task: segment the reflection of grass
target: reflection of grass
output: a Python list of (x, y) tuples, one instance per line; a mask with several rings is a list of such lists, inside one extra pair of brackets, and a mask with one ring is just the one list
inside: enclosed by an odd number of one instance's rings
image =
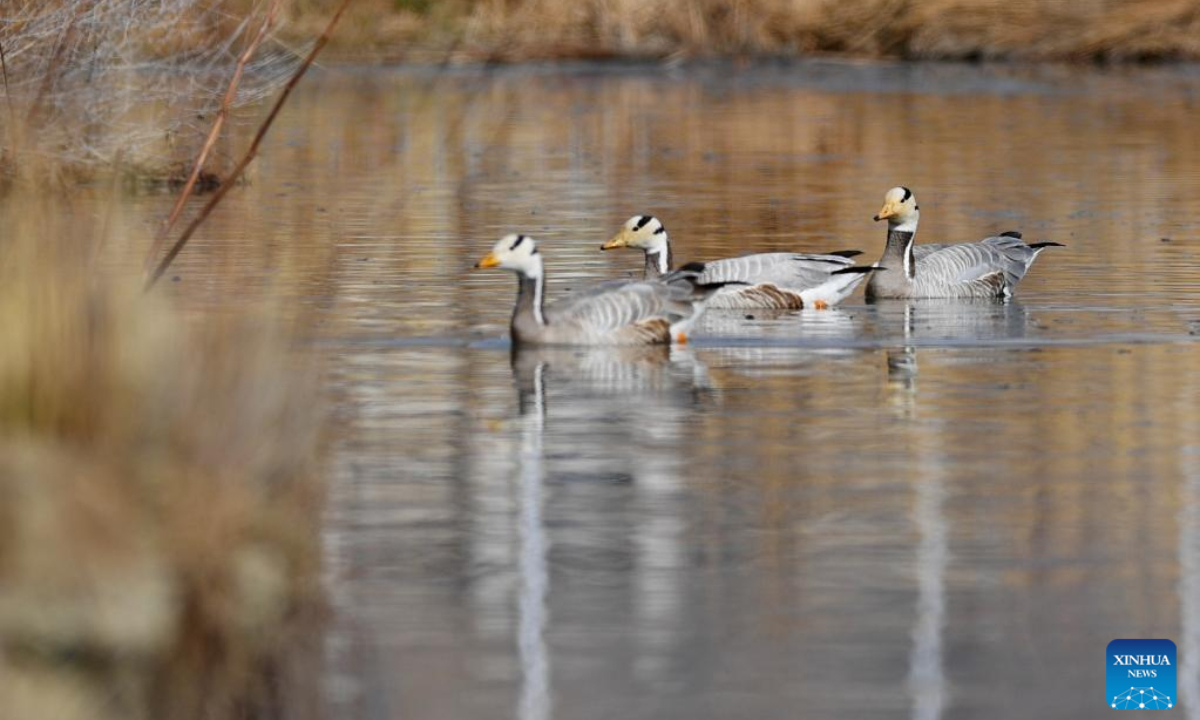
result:
[(180, 317), (157, 296), (134, 296), (88, 267), (77, 238), (64, 240), (52, 214), (32, 212), (24, 218), (10, 218), (0, 250), (0, 598), (0, 718), (230, 718), (275, 715), (280, 680), (300, 667), (294, 648), (317, 593), (319, 483), (316, 412), (308, 379), (279, 337), (242, 319)]
[[(433, 4), (419, 0), (362, 0), (338, 39), (344, 50), (358, 54), (370, 46), (386, 57), (405, 56), (423, 57), (423, 51), (450, 50), (466, 57), (514, 60), (606, 56), (640, 57), (831, 53), (870, 57), (947, 58), (1100, 59), (1136, 60), (1200, 57), (1200, 14), (1191, 0), (1084, 0), (1068, 3), (1057, 0), (752, 0), (574, 0), (442, 0)], [(333, 0), (306, 0), (295, 8), (296, 25), (304, 28), (308, 12), (326, 12)]]

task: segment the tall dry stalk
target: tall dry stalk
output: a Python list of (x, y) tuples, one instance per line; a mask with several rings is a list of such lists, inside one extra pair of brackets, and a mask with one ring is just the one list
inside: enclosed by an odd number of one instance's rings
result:
[(12, 101), (11, 92), (9, 82), (7, 60), (3, 42), (0, 42), (0, 75), (2, 75), (6, 105), (10, 123), (15, 121), (15, 110)]
[(214, 147), (224, 125), (237, 94), (239, 84), (247, 66), (269, 31), (274, 25), (281, 7), (281, 0), (272, 0), (258, 31), (240, 55), (212, 125), (194, 162), (191, 171), (170, 212), (155, 237), (145, 262), (145, 272), (149, 273), (153, 259), (157, 257), (170, 231), (178, 219), (188, 199), (193, 192), (210, 152)]
[(272, 108), (260, 126), (244, 155), (225, 180), (211, 196), (146, 280), (145, 290), (150, 290), (167, 269), (195, 232), (238, 180), (246, 168), (256, 155), (263, 139), (295, 87), (329, 40), (340, 19), (352, 0), (342, 0), (324, 30), (300, 65), (284, 87)]

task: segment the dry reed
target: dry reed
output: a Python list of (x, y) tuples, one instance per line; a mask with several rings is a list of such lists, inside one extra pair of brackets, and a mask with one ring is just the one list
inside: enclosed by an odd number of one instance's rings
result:
[[(216, 0), (15, 0), (0, 7), (0, 46), (4, 50), (5, 102), (13, 109), (0, 136), (6, 151), (0, 159), (0, 178), (33, 180), (87, 178), (115, 167), (133, 176), (159, 179), (187, 173), (183, 158), (192, 155), (209, 123), (204, 119), (218, 108), (229, 69), (235, 66), (243, 38), (254, 33), (248, 2), (223, 3)], [(237, 96), (238, 105), (260, 99), (292, 65), (293, 54), (279, 49), (259, 54)]]
[(201, 148), (192, 164), (192, 168), (170, 212), (161, 225), (148, 252), (145, 266), (148, 273), (152, 262), (158, 255), (170, 231), (180, 216), (189, 198), (196, 189), (209, 156), (219, 137), (237, 96), (238, 87), (248, 65), (269, 31), (275, 23), (281, 6), (281, 0), (272, 0), (270, 5), (262, 20), (258, 30), (239, 56), (228, 85), (214, 119)]
[[(348, 18), (339, 48), (352, 56), (372, 55), (387, 59), (423, 59), (452, 51), (458, 59), (510, 61), (602, 57), (650, 58), (830, 54), (872, 58), (1057, 60), (1062, 61), (1200, 59), (1200, 7), (1192, 0), (1081, 0), (1069, 3), (1058, 0), (577, 0), (455, 0), (427, 3), (372, 0)], [(293, 28), (307, 27), (309, 13), (325, 13), (330, 0), (310, 0), (292, 5)]]
[[(145, 286), (147, 290), (153, 287), (198, 228), (203, 223), (256, 156), (262, 141), (297, 84), (329, 41), (335, 28), (352, 0), (340, 0), (340, 4), (330, 18), (325, 28), (303, 60), (284, 86), (268, 114), (260, 125), (248, 148), (226, 178), (192, 220), (152, 272), (148, 272)], [(169, 227), (187, 199), (195, 184), (190, 181), (182, 191), (165, 228), (152, 246), (145, 262), (145, 268), (150, 268)], [(270, 25), (274, 18), (279, 3), (273, 2), (263, 26), (264, 32)], [(209, 146), (207, 141), (195, 164), (194, 174), (198, 175)], [(233, 93), (244, 61), (239, 61), (238, 69), (230, 85), (229, 93)], [(215, 125), (208, 137), (215, 138), (219, 130), (219, 125)], [(254, 51), (252, 46), (247, 52), (246, 59)]]
[(212, 313), (200, 318), (180, 316), (160, 295), (141, 296), (135, 283), (113, 279), (95, 269), (83, 249), (96, 238), (73, 237), (48, 204), (31, 197), (19, 217), (7, 219), (0, 254), (0, 486), (0, 717), (182, 720), (284, 717), (289, 706), (315, 712), (315, 679), (287, 680), (314, 670), (313, 653), (296, 652), (318, 635), (310, 623), (319, 605), (320, 428), (311, 365), (292, 351), (286, 334), (267, 322)]

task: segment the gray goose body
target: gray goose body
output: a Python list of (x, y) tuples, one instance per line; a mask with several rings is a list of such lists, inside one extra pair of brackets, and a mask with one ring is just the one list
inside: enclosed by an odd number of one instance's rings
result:
[[(808, 307), (831, 307), (850, 295), (871, 268), (854, 266), (853, 257), (861, 253), (855, 250), (841, 253), (815, 254), (781, 252), (756, 254), (705, 262), (702, 283), (731, 283), (715, 294), (706, 307), (715, 309), (796, 309)], [(643, 215), (631, 218), (619, 233), (603, 245), (602, 250), (628, 246), (641, 249), (645, 252), (645, 278), (659, 277), (671, 270), (671, 253), (669, 239), (661, 222), (652, 216)]]
[(868, 270), (855, 268), (853, 260), (846, 256), (790, 253), (762, 253), (707, 262), (701, 282), (737, 282), (746, 284), (727, 287), (717, 293), (709, 303), (710, 308), (741, 308), (796, 309), (808, 307), (834, 306), (854, 291)]
[(534, 241), (526, 236), (511, 235), (501, 240), (489, 255), (479, 263), (478, 267), (501, 267), (515, 271), (518, 277), (518, 296), (510, 324), (513, 343), (541, 345), (645, 345), (686, 340), (686, 334), (703, 312), (705, 301), (721, 287), (700, 282), (702, 267), (687, 267), (658, 280), (612, 281), (598, 284), (551, 303), (544, 303), (545, 274)]
[(879, 264), (901, 272), (873, 273), (865, 286), (868, 299), (885, 298), (910, 299), (924, 298), (981, 299), (1009, 297), (1045, 247), (1061, 245), (1053, 242), (1026, 244), (1019, 233), (1009, 232), (974, 243), (926, 245), (915, 245), (915, 235), (919, 217), (919, 209), (911, 192), (906, 188), (893, 188), (885, 198), (885, 207), (875, 219), (888, 219), (889, 227), (886, 246)]

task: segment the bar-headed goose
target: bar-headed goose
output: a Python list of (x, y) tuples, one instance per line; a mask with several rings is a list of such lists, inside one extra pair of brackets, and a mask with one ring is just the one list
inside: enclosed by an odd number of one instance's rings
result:
[[(755, 254), (706, 262), (702, 282), (735, 282), (740, 284), (725, 288), (708, 303), (709, 308), (761, 308), (784, 309), (813, 308), (824, 309), (835, 305), (853, 292), (871, 267), (855, 267), (851, 258), (862, 253), (856, 250), (826, 254), (812, 254), (781, 252)], [(672, 258), (668, 235), (661, 221), (651, 215), (638, 215), (629, 219), (618, 233), (601, 246), (603, 250), (626, 247), (643, 250), (645, 258), (645, 278), (658, 277), (670, 271)]]
[(903, 270), (871, 275), (866, 287), (866, 297), (871, 298), (998, 298), (1009, 297), (1042, 250), (1047, 247), (1062, 245), (1055, 242), (1024, 243), (1019, 232), (1012, 231), (974, 243), (914, 245), (919, 217), (919, 208), (912, 191), (904, 187), (896, 187), (886, 192), (884, 205), (874, 220), (888, 220), (887, 244), (879, 264)]
[(702, 283), (703, 265), (694, 264), (656, 280), (604, 282), (582, 290), (549, 304), (544, 303), (545, 273), (541, 255), (534, 240), (526, 235), (510, 234), (498, 241), (492, 251), (476, 264), (476, 268), (499, 268), (513, 271), (518, 277), (518, 296), (511, 322), (513, 343), (549, 345), (641, 345), (687, 341), (687, 332), (703, 312), (705, 301), (726, 283)]

